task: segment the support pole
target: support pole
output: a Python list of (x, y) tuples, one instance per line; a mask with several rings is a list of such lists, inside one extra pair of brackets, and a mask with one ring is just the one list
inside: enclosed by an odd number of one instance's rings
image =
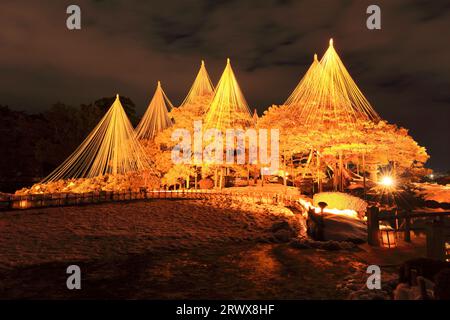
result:
[(367, 228), (368, 244), (372, 246), (380, 246), (380, 240), (379, 235), (380, 237), (379, 228), (379, 208), (374, 206), (368, 208), (367, 213)]
[(220, 169), (220, 181), (219, 179), (220, 184), (219, 188), (222, 189), (223, 185), (224, 172), (224, 168), (222, 166)]
[(363, 184), (363, 199), (366, 200), (366, 175), (365, 158), (365, 153), (363, 153), (362, 156), (362, 166)]
[(443, 220), (434, 220), (431, 225), (427, 229), (427, 257), (433, 259), (445, 261), (446, 256), (445, 239), (445, 225)]
[(195, 186), (194, 189), (197, 190), (197, 185), (198, 181), (196, 180), (198, 180), (197, 173), (197, 166), (194, 167), (194, 173), (195, 171), (194, 176), (194, 182)]
[(411, 221), (410, 223), (410, 218), (409, 216), (405, 216), (404, 225), (405, 223), (404, 227), (405, 231), (404, 232), (404, 241), (407, 242), (411, 242), (411, 234), (410, 227)]
[(218, 170), (216, 166), (215, 168), (214, 175), (214, 188), (217, 188)]
[(322, 186), (320, 176), (320, 159), (319, 154), (316, 150), (317, 160), (317, 175), (318, 187), (318, 191), (319, 193), (322, 192)]
[(339, 191), (342, 192), (343, 192), (343, 166), (342, 151), (340, 151), (339, 154)]

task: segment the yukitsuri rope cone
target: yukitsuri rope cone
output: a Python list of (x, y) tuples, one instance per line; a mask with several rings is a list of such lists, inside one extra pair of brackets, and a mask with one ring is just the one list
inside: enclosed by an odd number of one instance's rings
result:
[(143, 117), (138, 125), (136, 129), (136, 135), (139, 140), (150, 140), (154, 138), (156, 134), (171, 126), (172, 125), (172, 121), (169, 115), (169, 108), (170, 110), (174, 107), (167, 97), (162, 88), (160, 80), (158, 81), (156, 90), (152, 99)]
[(44, 183), (60, 180), (76, 178), (91, 178), (108, 174), (114, 175), (147, 170), (151, 168), (150, 162), (136, 137), (134, 130), (120, 102), (119, 95), (117, 95), (115, 100), (108, 111), (98, 124), (77, 149), (64, 162), (41, 182)]
[(329, 47), (322, 58), (319, 63), (316, 54), (312, 64), (289, 98), (286, 100), (285, 105), (290, 106), (295, 116), (299, 117), (305, 125), (312, 124), (318, 125), (325, 124), (338, 123), (342, 124), (353, 125), (360, 121), (372, 121), (376, 123), (380, 120), (379, 116), (362, 93), (352, 78), (339, 57), (334, 47), (332, 38), (330, 40)]
[(243, 127), (248, 127), (253, 125), (252, 116), (248, 105), (237, 81), (230, 63), (230, 59), (227, 59), (227, 63), (217, 86), (214, 97), (210, 105), (205, 118), (205, 128), (215, 128), (219, 130), (225, 130), (230, 128)]
[(210, 79), (208, 72), (207, 72), (204, 60), (202, 60), (200, 68), (192, 86), (191, 87), (188, 94), (180, 106), (180, 107), (197, 103), (197, 101), (203, 97), (211, 96), (214, 92), (214, 87)]

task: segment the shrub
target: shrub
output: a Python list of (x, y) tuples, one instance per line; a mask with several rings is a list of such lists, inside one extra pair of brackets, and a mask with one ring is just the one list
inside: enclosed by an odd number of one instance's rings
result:
[(212, 179), (206, 178), (205, 179), (201, 179), (199, 182), (199, 185), (200, 189), (212, 189), (214, 186), (214, 181)]

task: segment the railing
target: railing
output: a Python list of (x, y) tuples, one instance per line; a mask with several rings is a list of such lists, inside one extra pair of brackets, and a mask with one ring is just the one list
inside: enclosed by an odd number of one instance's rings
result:
[(142, 188), (143, 189), (117, 192), (111, 191), (106, 191), (82, 193), (58, 193), (52, 194), (20, 195), (8, 195), (0, 197), (0, 210), (19, 210), (35, 208), (70, 206), (122, 201), (128, 201), (158, 199), (177, 199), (181, 200), (194, 199), (210, 199), (215, 197), (224, 196), (243, 201), (254, 203), (279, 204), (290, 205), (298, 199), (298, 196), (272, 192), (247, 192), (222, 190), (202, 189), (161, 190), (149, 190)]
[[(446, 243), (450, 243), (450, 226), (444, 220), (450, 218), (450, 212), (415, 212), (381, 211), (376, 207), (369, 207), (367, 211), (367, 224), (368, 244), (374, 246), (380, 246), (380, 221), (387, 221), (394, 222), (393, 228), (395, 232), (399, 232), (403, 233), (403, 240), (406, 242), (411, 242), (411, 231), (425, 231), (427, 241), (427, 257), (442, 260), (446, 260), (450, 259), (450, 255)], [(425, 228), (412, 225), (412, 221), (416, 219), (423, 219), (428, 220)]]

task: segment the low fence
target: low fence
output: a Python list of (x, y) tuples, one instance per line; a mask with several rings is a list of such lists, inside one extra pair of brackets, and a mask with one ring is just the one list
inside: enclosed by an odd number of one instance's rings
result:
[(106, 191), (82, 193), (58, 193), (52, 194), (20, 195), (10, 195), (0, 196), (0, 210), (19, 210), (35, 208), (70, 206), (85, 205), (89, 204), (113, 202), (158, 199), (211, 199), (223, 196), (242, 201), (253, 203), (290, 205), (298, 200), (298, 196), (272, 192), (237, 192), (225, 190), (194, 189), (176, 190), (154, 190), (140, 189), (142, 190), (117, 192), (111, 191)]
[[(403, 240), (407, 242), (411, 242), (411, 231), (423, 231), (426, 235), (426, 239), (427, 257), (442, 260), (450, 260), (450, 254), (448, 244), (450, 241), (450, 226), (449, 222), (450, 216), (450, 212), (410, 212), (388, 211), (381, 211), (376, 207), (369, 207), (367, 211), (367, 224), (368, 244), (374, 246), (380, 246), (381, 233), (380, 235), (380, 221), (387, 221), (393, 224), (392, 231), (396, 233), (398, 232), (403, 233)], [(413, 222), (417, 219), (425, 220), (425, 227), (421, 227), (413, 226)]]

